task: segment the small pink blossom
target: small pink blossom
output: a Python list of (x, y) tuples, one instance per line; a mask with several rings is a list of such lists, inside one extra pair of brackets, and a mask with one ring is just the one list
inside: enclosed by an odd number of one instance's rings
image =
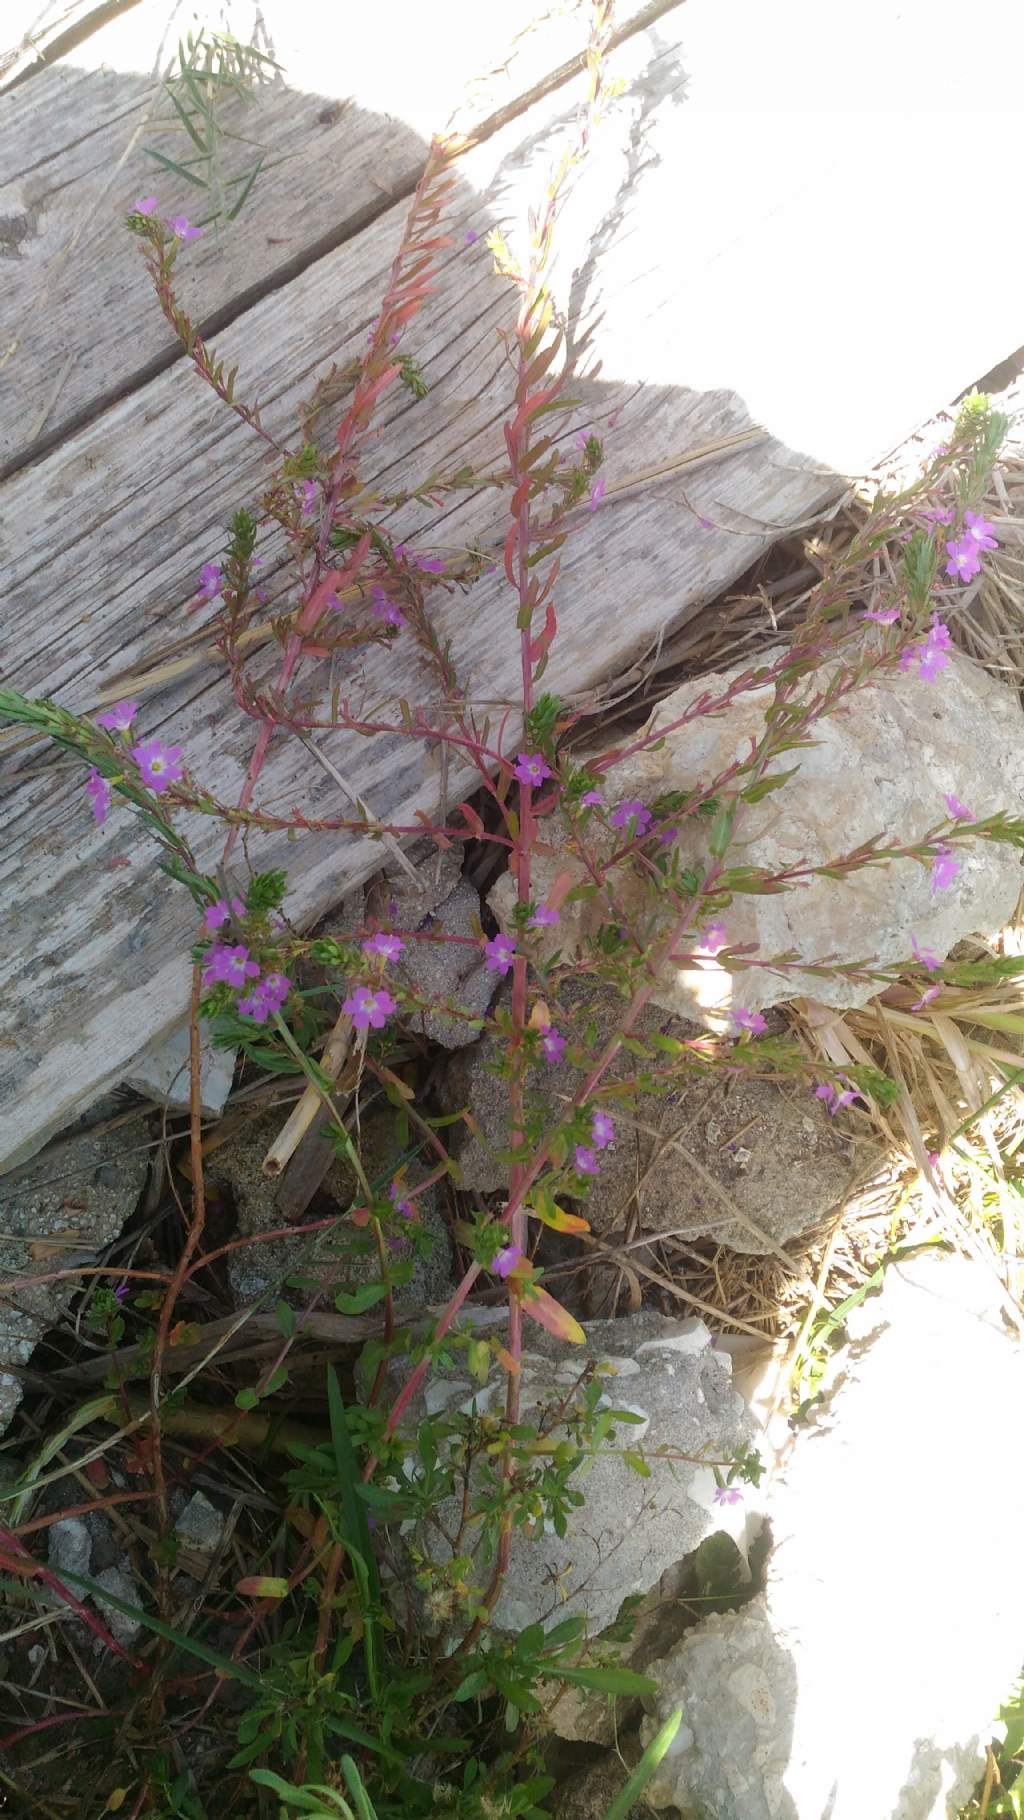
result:
[(901, 618), (901, 610), (899, 605), (887, 608), (881, 609), (870, 609), (866, 611), (864, 617), (882, 625), (893, 624)]
[(932, 506), (921, 510), (921, 517), (933, 524), (952, 525), (954, 515), (951, 508), (947, 506)]
[(600, 477), (595, 484), (591, 492), (588, 510), (592, 512), (596, 510), (605, 494), (605, 481), (603, 477)]
[(948, 653), (943, 649), (935, 647), (929, 644), (919, 649), (918, 681), (934, 682), (938, 676), (949, 664)]
[(976, 814), (953, 793), (946, 793), (943, 799), (947, 808), (950, 818), (958, 821), (975, 822), (977, 818)]
[(236, 1009), (241, 1016), (259, 1024), (268, 1022), (274, 1008), (269, 1000), (256, 987), (249, 993), (239, 998)]
[(584, 1176), (596, 1176), (599, 1172), (599, 1165), (594, 1149), (578, 1144), (575, 1149), (575, 1168), (577, 1173)]
[(853, 1103), (859, 1097), (856, 1091), (851, 1089), (840, 1090), (834, 1083), (821, 1083), (815, 1090), (815, 1097), (824, 1101), (828, 1108), (830, 1114), (834, 1116), (837, 1111), (846, 1106)]
[(334, 611), (342, 611), (344, 607), (344, 603), (339, 597), (336, 591), (332, 591), (326, 597), (324, 602), (325, 606)]
[(170, 783), (177, 781), (182, 777), (183, 769), (181, 764), (182, 748), (177, 746), (165, 747), (159, 739), (152, 738), (132, 748), (132, 756), (139, 766), (143, 782), (157, 794), (162, 793)]
[(613, 1122), (609, 1115), (599, 1110), (594, 1112), (592, 1128), (592, 1143), (596, 1149), (603, 1150), (615, 1141), (615, 1131)]
[(206, 562), (200, 571), (198, 591), (200, 598), (208, 602), (220, 595), (222, 584), (222, 571), (220, 566), (213, 562)]
[(273, 1009), (279, 1009), (287, 998), (293, 983), (289, 977), (278, 971), (271, 971), (264, 976), (259, 985), (258, 990), (261, 996), (270, 1002)]
[(601, 793), (596, 790), (590, 790), (584, 794), (581, 800), (581, 806), (586, 807), (602, 807), (604, 804), (604, 799)]
[(500, 934), (484, 943), (484, 951), (487, 969), (505, 976), (510, 971), (514, 963), (516, 948), (516, 939), (504, 934)]
[(515, 760), (514, 774), (520, 785), (536, 787), (552, 776), (551, 769), (540, 754), (520, 753)]
[(203, 977), (203, 985), (226, 984), (235, 988), (240, 988), (259, 976), (260, 970), (259, 964), (249, 956), (249, 950), (243, 943), (233, 946), (215, 945), (206, 953)]
[(297, 484), (296, 491), (301, 503), (301, 510), (304, 515), (312, 514), (315, 508), (317, 499), (317, 483), (311, 479), (306, 479)]
[(940, 985), (934, 985), (924, 990), (919, 999), (913, 1003), (910, 1007), (912, 1011), (919, 1011), (923, 1009), (939, 995), (940, 989)]
[(713, 1502), (722, 1505), (733, 1505), (742, 1502), (742, 1492), (736, 1485), (718, 1485), (714, 1491)]
[(739, 1031), (748, 1031), (754, 1034), (762, 1034), (766, 1032), (768, 1027), (765, 1019), (759, 1011), (751, 1011), (741, 1006), (733, 1009), (731, 1014), (734, 1026)]
[(946, 547), (950, 560), (946, 563), (945, 574), (951, 578), (964, 582), (971, 580), (980, 572), (981, 562), (978, 547), (969, 536), (960, 541), (947, 541)]
[(408, 1199), (403, 1197), (399, 1185), (393, 1182), (388, 1188), (388, 1198), (392, 1203), (396, 1212), (406, 1219), (414, 1219), (415, 1211)]
[(475, 244), (478, 240), (479, 236), (475, 230), (469, 228), (464, 235), (464, 244), (471, 245)]
[(911, 941), (912, 952), (916, 960), (929, 972), (937, 971), (941, 964), (940, 960), (932, 950), (919, 946), (917, 939), (912, 936)]
[(539, 904), (530, 918), (527, 926), (539, 928), (557, 925), (560, 921), (560, 913), (557, 909), (553, 909), (545, 904)]
[(374, 615), (390, 625), (403, 626), (407, 624), (406, 618), (396, 603), (392, 601), (381, 586), (375, 584), (371, 593), (371, 604)]
[(587, 447), (589, 439), (589, 432), (586, 430), (580, 430), (577, 434), (574, 440), (574, 445), (578, 450), (585, 451)]
[(187, 217), (179, 215), (169, 219), (167, 224), (180, 242), (188, 242), (201, 236), (203, 231), (201, 227), (194, 226), (188, 221)]
[(222, 927), (231, 915), (242, 919), (247, 913), (246, 905), (239, 898), (235, 897), (229, 901), (222, 898), (206, 908), (203, 921), (205, 929), (210, 932)]
[(136, 201), (133, 206), (133, 212), (137, 213), (144, 216), (148, 216), (154, 213), (158, 204), (158, 199), (154, 196), (142, 198)]
[(666, 847), (670, 846), (675, 843), (679, 835), (679, 831), (677, 827), (667, 827), (660, 831), (658, 837), (659, 845)]
[(493, 1261), (493, 1268), (496, 1274), (505, 1280), (525, 1261), (525, 1254), (519, 1246), (510, 1245), (499, 1250)]
[(639, 799), (630, 799), (619, 804), (611, 814), (609, 819), (612, 826), (621, 829), (628, 828), (631, 821), (635, 823), (636, 836), (639, 837), (646, 833), (653, 819), (652, 814)]
[(111, 731), (127, 732), (137, 712), (139, 705), (137, 701), (126, 701), (103, 713), (97, 715), (97, 724)]
[(994, 526), (980, 515), (967, 511), (965, 515), (965, 538), (975, 545), (977, 549), (995, 549), (999, 547), (998, 542), (994, 535)]
[(961, 862), (947, 845), (940, 845), (933, 859), (931, 875), (931, 887), (933, 896), (937, 891), (949, 888), (961, 870)]
[(105, 822), (111, 806), (112, 795), (110, 785), (96, 768), (91, 768), (85, 791), (91, 800), (92, 813), (97, 823), (101, 825)]
[(566, 1046), (566, 1039), (553, 1027), (549, 1027), (543, 1031), (540, 1040), (540, 1046), (545, 1058), (549, 1064), (556, 1064), (562, 1059)]
[(361, 947), (366, 954), (378, 956), (386, 962), (394, 961), (405, 948), (403, 941), (394, 934), (379, 931), (363, 942)]
[(364, 985), (359, 985), (351, 996), (343, 1002), (343, 1009), (351, 1018), (353, 1027), (358, 1030), (383, 1028), (388, 1018), (396, 1009), (396, 1002), (386, 990), (380, 989), (372, 990)]
[(707, 925), (702, 933), (701, 950), (710, 956), (714, 956), (728, 945), (728, 937), (724, 923), (716, 920)]

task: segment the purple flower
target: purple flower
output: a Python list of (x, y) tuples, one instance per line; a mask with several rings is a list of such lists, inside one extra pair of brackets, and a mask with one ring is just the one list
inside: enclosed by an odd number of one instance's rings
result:
[(297, 484), (297, 494), (301, 499), (301, 510), (304, 515), (311, 514), (314, 510), (317, 498), (317, 483), (310, 479), (306, 479)]
[(204, 914), (204, 927), (210, 932), (223, 926), (230, 914), (242, 919), (247, 913), (246, 905), (238, 898), (231, 898), (230, 905), (227, 899), (221, 898), (207, 908)]
[(751, 1011), (741, 1007), (733, 1008), (731, 1015), (734, 1025), (737, 1031), (748, 1031), (754, 1034), (764, 1034), (767, 1030), (767, 1024), (762, 1014), (756, 1011)]
[(594, 1149), (578, 1144), (575, 1149), (575, 1168), (578, 1174), (586, 1176), (596, 1176), (599, 1171), (599, 1164)]
[(933, 524), (951, 525), (953, 521), (953, 513), (951, 508), (943, 506), (934, 506), (923, 509), (920, 516)]
[(543, 1031), (540, 1040), (540, 1046), (545, 1058), (549, 1064), (554, 1064), (560, 1061), (566, 1048), (566, 1039), (553, 1027), (549, 1027)]
[(396, 1009), (396, 1000), (384, 989), (372, 990), (364, 985), (359, 985), (351, 996), (343, 1002), (343, 1010), (351, 1017), (353, 1026), (356, 1030), (364, 1030), (371, 1027), (375, 1029), (383, 1028), (388, 1018)]
[(931, 875), (931, 887), (933, 896), (937, 891), (946, 889), (951, 885), (961, 869), (961, 862), (947, 845), (939, 845), (933, 861)]
[(912, 1011), (918, 1011), (923, 1009), (939, 995), (940, 989), (940, 985), (933, 985), (925, 990), (919, 999), (913, 1003), (910, 1007)]
[(938, 676), (949, 664), (948, 653), (943, 649), (928, 644), (918, 648), (919, 661), (918, 679), (928, 682), (934, 682)]
[(236, 1008), (239, 1014), (259, 1024), (266, 1024), (275, 1008), (256, 986), (248, 995), (239, 998)]
[(583, 795), (581, 802), (581, 807), (601, 807), (605, 804), (602, 794), (596, 790), (590, 790)]
[(156, 793), (161, 793), (171, 783), (180, 779), (183, 773), (181, 762), (182, 749), (176, 746), (165, 747), (158, 738), (152, 738), (132, 748), (132, 756), (139, 766), (143, 782)]
[(729, 943), (725, 926), (721, 921), (713, 921), (707, 925), (702, 933), (702, 940), (701, 945), (702, 951), (713, 957)]
[(408, 1199), (402, 1197), (398, 1184), (393, 1182), (389, 1187), (388, 1196), (393, 1205), (396, 1212), (406, 1219), (414, 1219), (415, 1211)]
[(112, 797), (110, 785), (96, 768), (91, 768), (86, 787), (87, 794), (91, 799), (91, 805), (93, 816), (98, 824), (103, 824), (110, 809)]
[(947, 576), (965, 582), (970, 580), (980, 572), (981, 564), (978, 547), (969, 536), (960, 541), (947, 541), (946, 547), (950, 559), (946, 565), (945, 572)]
[(603, 477), (600, 477), (592, 489), (588, 508), (591, 512), (595, 511), (603, 498), (605, 493), (605, 481)]
[(500, 934), (485, 943), (484, 950), (487, 969), (505, 976), (511, 969), (515, 960), (516, 944), (515, 939), (507, 935)]
[(475, 230), (469, 228), (464, 235), (464, 244), (468, 245), (472, 245), (476, 243), (479, 237)]
[(250, 958), (248, 949), (243, 943), (230, 947), (218, 944), (210, 948), (206, 956), (203, 977), (204, 986), (223, 983), (235, 988), (244, 987), (248, 981), (259, 976), (260, 968), (257, 962)]
[(123, 1283), (115, 1289), (115, 1299), (121, 1302), (125, 1300), (130, 1293), (130, 1285), (127, 1283)]
[(114, 708), (96, 716), (97, 724), (109, 730), (125, 732), (129, 729), (131, 722), (138, 710), (138, 701), (128, 701), (118, 704)]
[(222, 582), (222, 573), (221, 568), (217, 563), (207, 562), (200, 571), (198, 592), (200, 597), (206, 601), (212, 600), (221, 592)]
[(544, 904), (539, 904), (528, 921), (528, 927), (534, 927), (539, 928), (557, 925), (560, 921), (560, 912)]
[(932, 950), (920, 947), (916, 938), (912, 936), (911, 941), (912, 952), (916, 960), (929, 972), (936, 971), (942, 963)]
[(815, 1090), (815, 1097), (825, 1102), (831, 1115), (835, 1114), (841, 1108), (853, 1103), (857, 1099), (858, 1095), (856, 1091), (849, 1089), (841, 1091), (832, 1083), (822, 1083)]
[(261, 997), (269, 1003), (271, 1009), (278, 1010), (284, 1003), (292, 987), (292, 982), (289, 977), (278, 971), (272, 971), (264, 976), (256, 989)]
[(157, 207), (157, 197), (151, 196), (137, 200), (133, 206), (133, 212), (146, 216), (153, 214)]
[(946, 793), (943, 798), (951, 819), (969, 822), (975, 822), (977, 818), (976, 814), (953, 793)]
[(344, 604), (335, 591), (333, 591), (326, 596), (324, 604), (333, 611), (343, 611)]
[(371, 600), (372, 610), (375, 616), (383, 620), (387, 624), (398, 626), (403, 626), (408, 622), (399, 607), (389, 597), (381, 586), (375, 584), (371, 593)]
[(599, 1110), (594, 1112), (592, 1128), (592, 1143), (596, 1149), (603, 1150), (615, 1141), (615, 1131), (613, 1122), (609, 1115)]
[(637, 837), (642, 836), (648, 829), (653, 819), (652, 814), (639, 799), (630, 799), (619, 804), (610, 815), (610, 824), (617, 828), (627, 828), (631, 822), (635, 822), (635, 833)]
[(574, 446), (581, 451), (585, 451), (589, 440), (589, 432), (585, 430), (580, 430), (577, 434), (574, 440)]
[(932, 624), (925, 643), (910, 647), (901, 654), (899, 667), (902, 673), (908, 673), (916, 661), (918, 665), (918, 679), (932, 682), (949, 664), (948, 652), (953, 644), (948, 626), (934, 614)]
[(888, 625), (900, 620), (901, 612), (899, 605), (887, 608), (881, 609), (870, 609), (866, 611), (864, 617), (882, 625)]
[(537, 787), (553, 775), (551, 770), (541, 755), (535, 754), (520, 753), (515, 760), (514, 774), (520, 785)]
[(722, 1505), (733, 1505), (742, 1502), (742, 1491), (735, 1485), (717, 1485), (714, 1493), (713, 1502)]
[(191, 225), (186, 216), (177, 216), (169, 219), (167, 224), (171, 229), (177, 239), (182, 242), (191, 241), (201, 236), (203, 231), (201, 227)]
[(508, 1278), (511, 1273), (525, 1260), (525, 1254), (521, 1248), (515, 1245), (509, 1245), (498, 1252), (493, 1261), (493, 1269), (503, 1280)]
[(387, 962), (395, 960), (404, 949), (405, 945), (396, 935), (378, 931), (374, 936), (363, 941), (362, 948), (365, 953), (377, 956)]
[(993, 525), (978, 514), (967, 511), (964, 520), (965, 526), (964, 541), (973, 543), (977, 549), (994, 549), (999, 547), (995, 537)]
[(413, 553), (411, 559), (415, 565), (421, 572), (435, 574), (445, 573), (445, 561), (441, 558), (432, 558)]
[(667, 847), (675, 843), (678, 838), (679, 832), (678, 827), (668, 827), (661, 830), (658, 835), (659, 845)]

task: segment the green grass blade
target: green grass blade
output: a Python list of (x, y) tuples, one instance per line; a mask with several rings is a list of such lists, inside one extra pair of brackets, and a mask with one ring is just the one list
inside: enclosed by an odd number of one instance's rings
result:
[(351, 1757), (346, 1755), (341, 1758), (341, 1769), (356, 1808), (358, 1820), (377, 1820), (376, 1812), (366, 1790), (357, 1766)]
[(626, 1820), (629, 1810), (638, 1799), (651, 1776), (672, 1743), (682, 1719), (682, 1709), (677, 1707), (654, 1736), (621, 1790), (603, 1816), (603, 1820)]
[(243, 189), (227, 213), (227, 220), (235, 220), (249, 195), (264, 165), (263, 157), (261, 156), (245, 180)]
[(167, 85), (167, 93), (182, 125), (203, 157), (208, 155), (207, 147), (200, 133), (196, 127), (186, 107), (170, 85)]
[(165, 169), (180, 176), (189, 182), (204, 190), (208, 188), (206, 181), (184, 166), (152, 147), (144, 147), (146, 154), (152, 157)]
[(60, 1577), (69, 1584), (90, 1594), (101, 1606), (106, 1605), (128, 1617), (230, 1678), (265, 1696), (266, 1680), (239, 1662), (230, 1659), (198, 1640), (175, 1629), (150, 1613), (119, 1598), (91, 1578), (63, 1569)]

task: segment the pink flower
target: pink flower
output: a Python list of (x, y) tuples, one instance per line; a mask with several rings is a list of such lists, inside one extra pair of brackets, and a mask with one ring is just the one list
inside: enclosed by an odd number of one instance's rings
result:
[(951, 525), (953, 521), (953, 513), (951, 508), (942, 506), (934, 506), (923, 509), (920, 516), (933, 524)]
[(603, 806), (604, 800), (600, 792), (596, 790), (592, 790), (585, 793), (581, 800), (581, 806), (586, 807), (594, 807)]
[(919, 648), (918, 680), (934, 682), (938, 676), (949, 664), (948, 653), (943, 649), (929, 645)]
[(514, 775), (521, 785), (536, 787), (552, 776), (551, 770), (541, 755), (535, 754), (520, 753), (515, 760)]
[(237, 1001), (237, 1010), (240, 1015), (259, 1024), (266, 1024), (275, 1008), (256, 986), (251, 992)]
[(309, 478), (298, 483), (296, 491), (301, 500), (301, 510), (304, 515), (311, 514), (315, 508), (317, 497), (317, 483)]
[(542, 1034), (540, 1040), (540, 1046), (545, 1058), (549, 1064), (554, 1064), (560, 1061), (566, 1048), (566, 1039), (553, 1027), (548, 1027)]
[(921, 997), (911, 1005), (911, 1010), (916, 1011), (922, 1010), (939, 995), (940, 989), (939, 985), (933, 985), (922, 993)]
[(857, 1091), (846, 1089), (841, 1091), (832, 1083), (822, 1083), (815, 1090), (815, 1097), (824, 1101), (828, 1107), (830, 1114), (834, 1116), (838, 1110), (854, 1102), (858, 1097)]
[(951, 885), (961, 869), (961, 862), (947, 845), (939, 845), (933, 861), (931, 875), (931, 887), (933, 896), (937, 891), (946, 889)]
[(742, 1492), (736, 1485), (718, 1485), (714, 1493), (713, 1502), (722, 1505), (733, 1505), (742, 1502)]
[(203, 977), (204, 986), (223, 983), (235, 988), (241, 988), (250, 980), (259, 977), (260, 968), (257, 962), (250, 958), (248, 949), (243, 943), (233, 946), (215, 945), (210, 948), (206, 956)]
[(157, 207), (157, 197), (151, 196), (137, 200), (133, 206), (133, 212), (146, 216), (153, 214)]
[(964, 541), (969, 541), (975, 545), (977, 549), (994, 549), (999, 547), (995, 537), (993, 525), (978, 514), (968, 511), (965, 515), (964, 522), (965, 526)]
[(222, 571), (218, 564), (208, 561), (200, 570), (198, 591), (200, 598), (206, 601), (210, 601), (220, 594), (222, 585)]
[(126, 701), (97, 716), (97, 724), (109, 730), (125, 732), (129, 729), (131, 722), (138, 710), (138, 701)]
[(602, 1111), (595, 1111), (593, 1118), (592, 1133), (592, 1142), (596, 1149), (602, 1150), (614, 1142), (615, 1136), (614, 1124), (610, 1116)]
[(946, 793), (943, 798), (951, 819), (969, 822), (975, 822), (978, 816), (953, 793)]
[(182, 242), (191, 241), (201, 236), (203, 231), (200, 227), (191, 225), (186, 216), (177, 216), (169, 219), (167, 224), (171, 229), (177, 239)]
[(393, 1182), (389, 1187), (388, 1196), (393, 1205), (396, 1212), (406, 1219), (414, 1219), (415, 1211), (411, 1203), (403, 1197), (398, 1184)]
[(487, 969), (505, 976), (511, 969), (515, 960), (516, 946), (515, 939), (502, 933), (485, 943), (484, 950)]
[(110, 785), (96, 768), (91, 768), (86, 787), (87, 794), (91, 799), (91, 805), (93, 816), (98, 824), (103, 824), (110, 810), (112, 795)]
[(658, 837), (659, 845), (666, 847), (672, 845), (678, 839), (679, 831), (677, 827), (670, 827), (660, 830)]
[(387, 624), (398, 626), (404, 626), (407, 621), (397, 604), (390, 600), (384, 589), (376, 584), (371, 591), (371, 600), (372, 610), (375, 616), (381, 619)]
[(908, 673), (916, 661), (918, 665), (918, 679), (932, 682), (949, 664), (948, 652), (952, 646), (951, 634), (947, 625), (939, 619), (937, 615), (933, 615), (932, 625), (924, 644), (910, 647), (901, 654), (899, 667), (902, 673)]
[(588, 508), (591, 512), (595, 511), (603, 498), (605, 493), (605, 481), (603, 477), (600, 477), (592, 489)]
[(703, 932), (701, 945), (702, 951), (713, 957), (729, 944), (725, 925), (719, 921), (713, 921), (707, 925)]
[(911, 941), (912, 952), (916, 960), (929, 972), (936, 971), (942, 963), (932, 950), (920, 947), (916, 938), (912, 936)]
[(333, 611), (343, 611), (344, 604), (335, 591), (333, 591), (326, 596), (324, 604)]
[(766, 1021), (761, 1013), (756, 1011), (751, 1011), (741, 1007), (733, 1008), (731, 1015), (736, 1031), (748, 1031), (754, 1034), (764, 1034), (768, 1029)]
[(635, 833), (637, 837), (642, 836), (651, 824), (653, 817), (651, 813), (639, 799), (630, 799), (619, 804), (610, 815), (610, 824), (617, 828), (627, 828), (631, 821), (635, 822)]
[(970, 580), (980, 572), (981, 564), (978, 547), (969, 536), (960, 541), (947, 541), (946, 547), (950, 559), (946, 565), (945, 572), (949, 577), (965, 582)]
[(289, 977), (278, 971), (272, 971), (264, 976), (257, 989), (259, 995), (269, 1003), (272, 1009), (277, 1010), (284, 1004), (292, 987), (292, 982)]
[(525, 1261), (525, 1254), (521, 1248), (515, 1245), (509, 1245), (498, 1252), (493, 1261), (493, 1269), (504, 1281)]
[(575, 1168), (578, 1174), (586, 1176), (596, 1176), (599, 1171), (599, 1165), (594, 1149), (577, 1144), (575, 1151)]
[(165, 748), (159, 739), (152, 738), (132, 748), (132, 756), (139, 766), (143, 782), (156, 793), (162, 793), (169, 784), (180, 779), (183, 773), (181, 762), (182, 748), (174, 746)]
[(362, 948), (365, 953), (377, 956), (387, 962), (395, 961), (406, 945), (396, 935), (378, 931), (374, 936), (363, 941)]
[(372, 990), (364, 985), (359, 985), (352, 996), (344, 1001), (343, 1010), (350, 1016), (355, 1029), (364, 1030), (370, 1027), (377, 1029), (383, 1028), (388, 1018), (396, 1009), (396, 1001), (385, 989)]
[(475, 230), (469, 228), (464, 235), (464, 244), (468, 245), (472, 245), (476, 243), (479, 237)]
[(205, 929), (210, 932), (223, 926), (231, 914), (240, 919), (247, 914), (246, 905), (236, 896), (230, 900), (220, 899), (206, 909), (203, 920)]
[(540, 928), (557, 925), (560, 921), (560, 912), (544, 904), (539, 904), (530, 919), (527, 926)]
[(882, 625), (888, 625), (900, 620), (901, 612), (899, 605), (883, 609), (871, 609), (866, 611), (864, 617)]

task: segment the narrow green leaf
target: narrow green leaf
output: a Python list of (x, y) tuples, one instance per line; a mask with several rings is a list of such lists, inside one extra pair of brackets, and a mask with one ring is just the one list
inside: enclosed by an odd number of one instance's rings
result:
[(266, 1677), (257, 1674), (241, 1663), (224, 1656), (196, 1638), (176, 1630), (151, 1613), (120, 1599), (94, 1580), (62, 1568), (61, 1578), (78, 1589), (83, 1589), (98, 1601), (131, 1618), (171, 1643), (217, 1670), (222, 1675), (239, 1682), (266, 1698)]
[(376, 1814), (365, 1788), (357, 1766), (350, 1756), (344, 1755), (341, 1760), (342, 1772), (356, 1808), (360, 1820), (377, 1820)]
[(682, 1709), (677, 1707), (654, 1736), (630, 1776), (603, 1816), (603, 1820), (627, 1820), (630, 1811), (641, 1795), (644, 1788), (673, 1741), (682, 1719)]
[(163, 168), (180, 176), (197, 187), (205, 191), (208, 187), (206, 181), (179, 163), (154, 148), (146, 147), (144, 149), (148, 155), (153, 157)]
[(576, 1668), (560, 1667), (552, 1670), (548, 1677), (563, 1680), (575, 1685), (614, 1695), (640, 1696), (658, 1694), (658, 1683), (650, 1678), (628, 1669), (614, 1666), (584, 1665)]

